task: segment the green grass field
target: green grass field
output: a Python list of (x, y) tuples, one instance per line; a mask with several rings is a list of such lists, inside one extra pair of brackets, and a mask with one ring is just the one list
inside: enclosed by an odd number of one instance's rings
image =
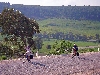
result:
[(54, 33), (59, 32), (67, 33), (71, 32), (75, 34), (87, 35), (88, 36), (93, 35), (94, 36), (96, 34), (100, 34), (99, 31), (100, 33), (100, 22), (99, 21), (95, 21), (81, 20), (82, 21), (77, 20), (63, 19), (59, 19), (56, 18), (52, 19), (48, 19), (37, 21), (39, 24), (39, 26), (42, 34), (44, 32), (50, 33)]

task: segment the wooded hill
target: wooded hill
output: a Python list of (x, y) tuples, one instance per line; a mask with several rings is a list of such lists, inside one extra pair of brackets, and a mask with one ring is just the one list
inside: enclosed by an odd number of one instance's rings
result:
[(70, 6), (72, 5), (65, 6), (61, 5), (63, 6), (47, 6), (33, 5), (28, 5), (18, 4), (14, 4), (10, 5), (10, 3), (6, 3), (2, 2), (0, 4), (0, 12), (5, 8), (13, 8), (20, 11), (25, 15), (30, 18), (40, 19), (55, 18), (53, 17), (60, 18), (72, 19), (79, 20), (84, 20), (82, 19), (87, 20), (95, 20), (100, 21), (100, 13), (99, 15), (100, 11), (100, 6)]

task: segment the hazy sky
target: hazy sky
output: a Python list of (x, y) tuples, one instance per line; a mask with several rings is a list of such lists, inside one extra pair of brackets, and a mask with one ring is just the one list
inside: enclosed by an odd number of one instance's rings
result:
[(30, 5), (34, 5), (47, 6), (60, 6), (64, 5), (67, 6), (69, 5), (76, 6), (74, 5), (79, 6), (85, 6), (83, 5), (89, 6), (87, 5), (94, 6), (100, 6), (100, 0), (0, 0), (0, 2), (10, 2), (10, 4), (19, 4)]

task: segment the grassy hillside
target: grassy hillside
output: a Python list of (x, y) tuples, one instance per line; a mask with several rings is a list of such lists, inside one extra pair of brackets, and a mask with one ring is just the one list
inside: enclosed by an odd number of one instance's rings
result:
[(88, 36), (98, 34), (100, 34), (99, 31), (100, 33), (100, 22), (99, 21), (95, 21), (81, 20), (77, 20), (63, 19), (59, 19), (55, 18), (53, 19), (47, 19), (39, 21), (38, 21), (41, 31), (41, 33), (45, 32), (49, 33), (62, 32), (67, 33), (71, 32), (75, 34), (87, 35)]

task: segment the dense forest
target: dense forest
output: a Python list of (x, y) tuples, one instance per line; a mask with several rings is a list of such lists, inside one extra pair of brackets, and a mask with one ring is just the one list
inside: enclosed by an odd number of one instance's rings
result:
[(28, 5), (18, 4), (14, 4), (10, 5), (10, 3), (6, 3), (2, 2), (0, 4), (0, 12), (5, 8), (13, 8), (20, 11), (25, 15), (30, 18), (41, 19), (52, 18), (56, 17), (57, 18), (65, 18), (70, 19), (81, 20), (85, 19), (86, 20), (95, 20), (100, 21), (100, 13), (99, 15), (100, 11), (100, 6), (84, 6), (86, 5), (82, 6), (70, 6), (72, 5), (64, 6), (65, 5), (59, 6), (47, 6), (33, 5)]

